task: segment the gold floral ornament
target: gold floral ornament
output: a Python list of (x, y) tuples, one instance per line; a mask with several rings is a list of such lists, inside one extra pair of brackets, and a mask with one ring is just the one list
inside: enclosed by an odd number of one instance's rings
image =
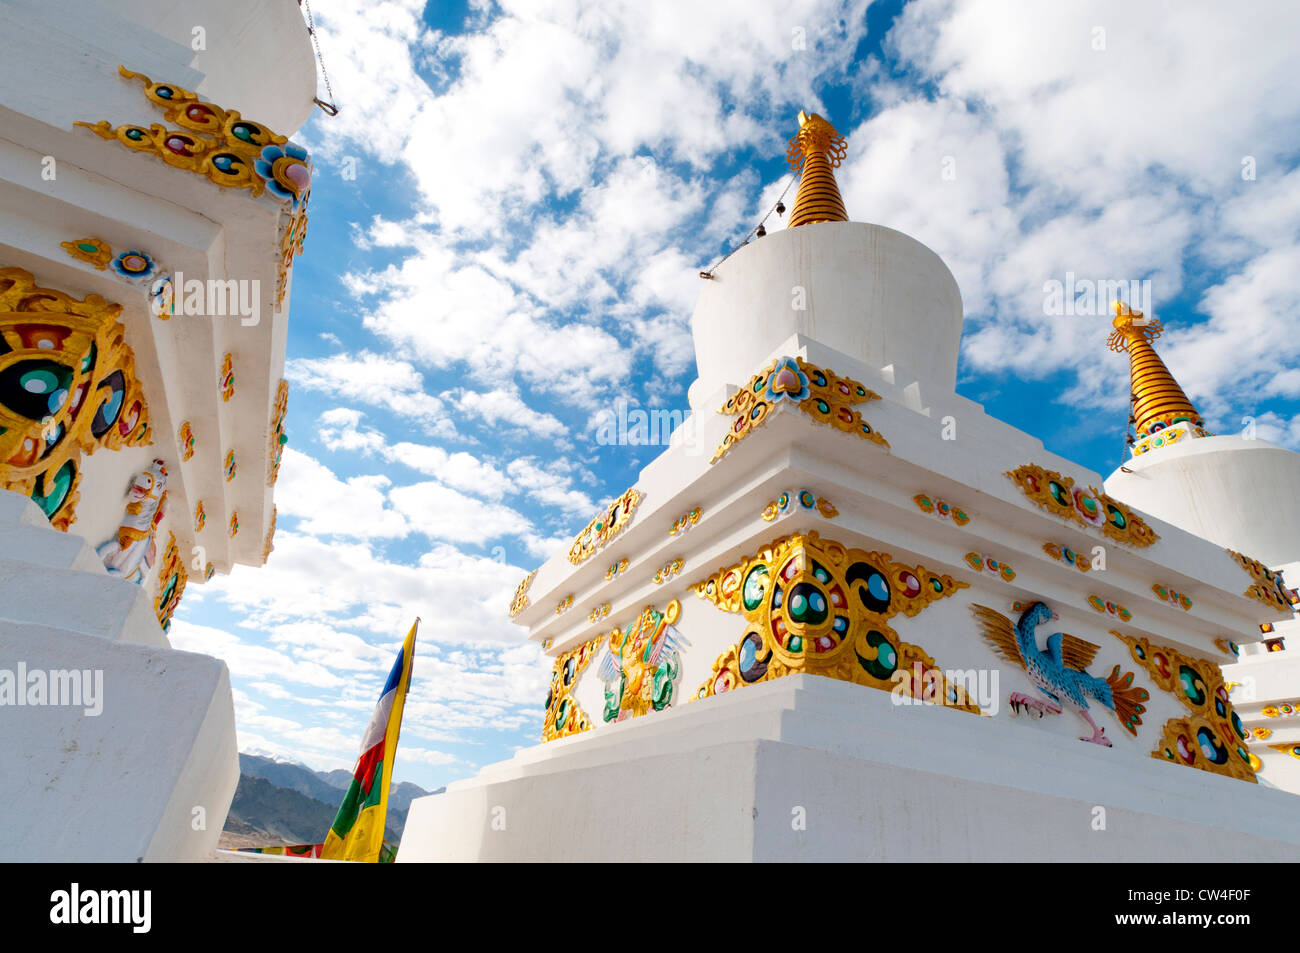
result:
[(1129, 636), (1111, 629), (1111, 634), (1126, 644), (1133, 659), (1141, 665), (1160, 689), (1176, 697), (1190, 712), (1189, 718), (1172, 718), (1162, 727), (1162, 736), (1151, 757), (1251, 782), (1255, 781), (1248, 752), (1245, 746), (1248, 736), (1245, 726), (1234, 710), (1220, 670), (1213, 662), (1188, 656), (1170, 647), (1152, 644), (1148, 638)]
[(155, 603), (156, 618), (164, 631), (169, 631), (171, 619), (179, 603), (188, 580), (188, 575), (184, 562), (181, 558), (174, 534), (169, 532), (169, 540), (164, 555), (158, 579), (158, 593)]
[(669, 529), (669, 535), (677, 535), (686, 531), (698, 523), (702, 512), (702, 508), (698, 506), (687, 513), (683, 515), (673, 522)]
[(839, 512), (833, 504), (809, 490), (784, 491), (775, 500), (768, 503), (761, 514), (766, 523), (799, 511), (807, 512), (816, 511), (827, 519), (837, 517)]
[(591, 521), (588, 525), (577, 537), (571, 547), (568, 557), (572, 565), (579, 565), (623, 530), (630, 522), (642, 495), (633, 488), (628, 490)]
[(684, 563), (683, 558), (679, 557), (672, 560), (656, 571), (652, 581), (657, 585), (662, 584), (675, 575), (681, 570)]
[(588, 617), (588, 621), (593, 623), (604, 619), (610, 614), (611, 608), (609, 603), (603, 603), (590, 610)]
[(1007, 582), (1013, 581), (1017, 575), (1010, 565), (989, 555), (971, 552), (964, 555), (964, 560), (970, 567), (978, 572), (987, 572)]
[(284, 450), (288, 441), (285, 424), (289, 386), (287, 380), (282, 379), (279, 383), (271, 418), (269, 444), (269, 463), (268, 486), (274, 486), (278, 478)]
[(237, 511), (233, 511), (229, 523), (228, 532), (228, 536), (233, 539), (238, 534), (240, 527)]
[(1132, 618), (1132, 614), (1127, 608), (1095, 595), (1088, 595), (1088, 603), (1095, 610), (1101, 613), (1106, 613), (1117, 617), (1122, 621), (1128, 623)]
[(963, 526), (970, 522), (970, 517), (962, 508), (924, 493), (919, 493), (912, 498), (917, 507), (927, 514), (933, 514), (943, 518), (951, 518), (956, 525)]
[(788, 141), (787, 158), (790, 169), (802, 175), (789, 222), (789, 227), (828, 221), (848, 221), (848, 216), (832, 170), (841, 164), (847, 153), (846, 141), (828, 121), (816, 113), (810, 115), (802, 111), (798, 115), (801, 130)]
[(680, 614), (680, 603), (673, 599), (662, 612), (648, 605), (626, 631), (615, 628), (608, 636), (607, 651), (603, 657), (598, 674), (605, 686), (605, 706), (603, 715), (605, 722), (618, 721), (662, 710), (671, 704), (676, 680), (681, 668), (680, 651), (686, 642), (675, 626)]
[(233, 371), (233, 356), (228, 351), (224, 356), (218, 382), (221, 395), (223, 402), (227, 402), (233, 397), (235, 390), (235, 379)]
[(1108, 538), (1138, 547), (1150, 546), (1161, 538), (1126, 505), (1093, 488), (1076, 487), (1073, 479), (1034, 464), (1025, 464), (1007, 474), (1030, 500), (1040, 507), (1069, 521), (1100, 530)]
[(516, 589), (509, 611), (509, 615), (512, 619), (530, 605), (527, 593), (537, 573), (536, 569), (525, 576)]
[(550, 686), (547, 697), (542, 736), (544, 742), (586, 731), (592, 727), (587, 715), (572, 696), (572, 691), (579, 677), (595, 656), (602, 637), (597, 637), (558, 657), (553, 666)]
[(721, 610), (741, 614), (745, 621), (743, 638), (719, 656), (708, 679), (696, 693), (701, 698), (794, 673), (816, 674), (951, 706), (978, 714), (979, 708), (960, 686), (950, 683), (923, 648), (903, 642), (887, 621), (899, 613), (912, 618), (936, 600), (948, 597), (968, 584), (920, 566), (908, 566), (883, 553), (852, 549), (812, 532), (778, 538), (750, 557), (693, 585), (691, 590)]
[(619, 562), (612, 564), (607, 568), (605, 576), (606, 580), (612, 579), (622, 572), (625, 571), (628, 565), (628, 559), (623, 557)]
[(188, 461), (193, 457), (196, 446), (196, 442), (191, 423), (186, 420), (181, 426), (179, 433), (179, 440), (181, 448), (181, 457), (182, 461)]
[(561, 614), (573, 606), (574, 598), (574, 594), (570, 594), (563, 598), (557, 605), (555, 611), (556, 615)]
[(278, 135), (262, 124), (243, 119), (239, 112), (200, 101), (196, 94), (174, 84), (153, 82), (146, 76), (119, 66), (119, 73), (123, 78), (140, 80), (145, 87), (145, 97), (163, 111), (164, 120), (182, 128), (172, 129), (156, 123), (146, 127), (128, 124), (115, 127), (105, 119), (96, 123), (78, 122), (74, 125), (88, 128), (105, 140), (115, 140), (127, 148), (151, 154), (174, 167), (199, 174), (224, 187), (250, 189), (254, 195), (262, 195), (267, 180), (255, 170), (254, 164), (267, 146), (284, 146), (288, 137)]
[(113, 257), (112, 249), (108, 242), (97, 238), (83, 238), (73, 241), (61, 242), (61, 246), (73, 257), (89, 263), (98, 270), (104, 271)]
[(767, 420), (770, 414), (787, 409), (796, 409), (843, 432), (853, 434), (885, 448), (889, 447), (887, 440), (872, 428), (853, 406), (881, 398), (856, 380), (841, 377), (798, 358), (786, 358), (775, 360), (723, 404), (718, 413), (734, 416), (733, 424), (710, 460), (713, 464)]
[(20, 268), (0, 268), (0, 487), (32, 497), (56, 529), (65, 530), (76, 520), (82, 454), (91, 454), (101, 447), (113, 450), (150, 444), (148, 409), (119, 317), (122, 307), (93, 294), (81, 300), (56, 290), (38, 287), (32, 274)]
[(1262, 563), (1235, 551), (1227, 550), (1229, 554), (1246, 573), (1255, 581), (1243, 594), (1279, 611), (1286, 611), (1293, 606), (1292, 593), (1286, 586), (1280, 573), (1275, 573)]
[(1054, 559), (1072, 566), (1082, 572), (1089, 572), (1092, 567), (1089, 560), (1066, 545), (1049, 542), (1043, 544), (1043, 551)]
[(272, 516), (264, 542), (262, 557), (263, 566), (268, 560), (270, 555), (274, 550), (274, 537), (276, 529), (277, 517), (277, 508), (273, 506)]
[(195, 534), (199, 533), (204, 529), (206, 522), (206, 511), (203, 501), (199, 500), (195, 508), (194, 520)]
[(1176, 606), (1180, 606), (1185, 610), (1190, 610), (1194, 602), (1185, 595), (1177, 592), (1169, 587), (1156, 583), (1151, 586), (1153, 593), (1162, 600), (1170, 603)]

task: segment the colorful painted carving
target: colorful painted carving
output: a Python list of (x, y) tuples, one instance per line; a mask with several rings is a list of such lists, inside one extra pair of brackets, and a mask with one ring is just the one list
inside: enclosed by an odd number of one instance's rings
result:
[(527, 594), (533, 580), (537, 573), (536, 569), (525, 576), (516, 589), (509, 611), (509, 617), (513, 619), (530, 604)]
[(101, 271), (105, 270), (113, 255), (111, 245), (100, 238), (84, 238), (74, 241), (65, 241), (60, 244), (72, 257), (85, 261)]
[(623, 558), (619, 562), (615, 563), (608, 567), (605, 576), (606, 580), (612, 579), (627, 568), (628, 564), (627, 558)]
[(1283, 744), (1267, 745), (1270, 749), (1275, 750), (1281, 753), (1287, 754), (1295, 758), (1300, 759), (1300, 744), (1287, 743), (1289, 744)]
[(588, 615), (588, 621), (593, 623), (604, 619), (610, 614), (611, 608), (609, 603), (603, 603), (593, 608)]
[(889, 443), (867, 423), (852, 406), (881, 398), (855, 380), (841, 377), (798, 358), (779, 358), (754, 377), (720, 408), (718, 412), (735, 418), (731, 427), (709, 462), (715, 462), (767, 420), (769, 414), (788, 409), (796, 409), (819, 421), (887, 448)]
[(273, 506), (271, 518), (264, 541), (262, 557), (263, 566), (266, 563), (274, 549), (274, 536), (276, 531), (277, 517), (277, 508)]
[(1216, 638), (1214, 641), (1215, 646), (1225, 653), (1233, 655), (1234, 657), (1239, 656), (1240, 648), (1234, 641), (1222, 638)]
[(1292, 593), (1286, 586), (1281, 574), (1275, 573), (1262, 563), (1235, 551), (1227, 550), (1229, 554), (1255, 582), (1243, 594), (1273, 608), (1284, 611), (1292, 607)]
[(226, 482), (232, 482), (237, 473), (237, 465), (235, 452), (232, 448), (227, 454), (224, 463), (224, 478)]
[(65, 530), (75, 521), (82, 453), (91, 454), (101, 447), (113, 450), (149, 444), (148, 413), (141, 386), (135, 375), (134, 357), (118, 317), (122, 308), (94, 294), (80, 300), (59, 291), (37, 286), (31, 273), (18, 268), (0, 268), (0, 487), (32, 497), (56, 529)]
[(1245, 744), (1249, 734), (1233, 707), (1220, 670), (1213, 662), (1188, 656), (1170, 647), (1151, 644), (1147, 637), (1134, 637), (1111, 629), (1111, 634), (1126, 644), (1133, 659), (1141, 665), (1159, 688), (1177, 698), (1190, 711), (1190, 717), (1170, 719), (1163, 727), (1160, 741), (1151, 757), (1254, 782), (1254, 778)]
[(1007, 474), (1035, 504), (1067, 520), (1101, 530), (1104, 535), (1117, 541), (1139, 547), (1151, 546), (1160, 538), (1141, 518), (1132, 513), (1128, 506), (1092, 488), (1075, 487), (1073, 479), (1034, 464), (1026, 464)]
[(1049, 542), (1042, 545), (1043, 551), (1053, 558), (1057, 560), (1073, 566), (1081, 572), (1087, 572), (1092, 568), (1090, 561), (1066, 546)]
[(146, 572), (153, 566), (156, 554), (155, 536), (159, 524), (166, 514), (166, 500), (167, 470), (162, 460), (154, 460), (150, 467), (135, 477), (128, 492), (128, 500), (122, 522), (114, 536), (96, 549), (109, 574), (137, 584), (142, 583)]
[(601, 637), (597, 637), (558, 657), (553, 666), (550, 686), (547, 697), (542, 736), (544, 742), (586, 731), (592, 727), (588, 717), (573, 697), (572, 691), (580, 675), (595, 656)]
[(311, 172), (306, 153), (260, 123), (244, 119), (238, 112), (199, 101), (196, 94), (174, 84), (152, 82), (148, 77), (119, 65), (119, 74), (126, 79), (138, 79), (144, 84), (146, 97), (163, 111), (163, 119), (182, 128), (173, 130), (155, 122), (147, 127), (128, 124), (115, 127), (108, 121), (74, 123), (89, 129), (105, 140), (115, 140), (129, 149), (153, 155), (174, 167), (198, 174), (225, 188), (246, 188), (260, 196), (267, 188), (279, 198), (290, 200), (295, 206), (304, 198), (310, 186)]
[(556, 615), (563, 613), (573, 606), (574, 598), (574, 594), (570, 594), (563, 598), (557, 605), (555, 611)]
[(1152, 585), (1152, 590), (1159, 598), (1176, 606), (1180, 606), (1185, 610), (1190, 610), (1193, 604), (1192, 600), (1186, 596), (1158, 583)]
[(284, 449), (288, 441), (285, 424), (289, 386), (287, 380), (282, 379), (279, 383), (272, 412), (270, 430), (268, 486), (274, 486), (277, 480), (281, 465)]
[(1294, 717), (1300, 714), (1298, 707), (1300, 703), (1283, 703), (1278, 705), (1268, 705), (1263, 708), (1261, 714), (1265, 717), (1271, 718), (1288, 717)]
[(138, 250), (129, 250), (121, 253), (112, 260), (111, 267), (117, 275), (128, 280), (143, 281), (150, 279), (157, 273), (158, 268), (154, 260), (150, 255)]
[(176, 290), (173, 276), (168, 275), (157, 278), (149, 284), (149, 306), (151, 314), (165, 321), (174, 315)]
[(193, 456), (195, 451), (196, 443), (191, 424), (189, 421), (185, 421), (181, 426), (179, 433), (179, 439), (182, 453), (181, 455), (182, 461), (189, 461)]
[(762, 513), (763, 521), (770, 522), (800, 510), (805, 511), (815, 510), (824, 517), (831, 518), (838, 516), (838, 509), (824, 497), (820, 497), (809, 490), (805, 489), (796, 491), (784, 491), (775, 500), (768, 503)]
[(605, 706), (603, 715), (605, 722), (618, 721), (662, 710), (671, 704), (676, 679), (680, 671), (680, 648), (686, 643), (674, 626), (680, 614), (680, 604), (674, 600), (661, 612), (648, 605), (625, 632), (616, 628), (608, 636), (607, 651), (603, 657), (598, 674), (605, 685)]
[(201, 499), (196, 505), (194, 519), (195, 532), (196, 534), (202, 531), (206, 522), (206, 510)]
[(277, 313), (282, 305), (294, 259), (303, 252), (308, 223), (307, 212), (307, 195), (304, 195), (301, 203), (282, 227), (277, 281), (276, 306)]
[(238, 534), (240, 527), (237, 511), (232, 511), (228, 529), (228, 536), (233, 539)]
[(932, 603), (968, 585), (928, 569), (896, 562), (888, 554), (851, 548), (813, 533), (784, 536), (763, 547), (758, 553), (693, 585), (691, 590), (723, 611), (743, 614), (745, 622), (742, 639), (719, 656), (708, 679), (697, 692), (701, 698), (794, 673), (817, 674), (924, 700), (935, 687), (938, 702), (972, 712), (980, 710), (959, 685), (950, 684), (923, 648), (903, 642), (887, 621), (899, 613), (912, 618)]
[(970, 522), (970, 517), (963, 509), (940, 499), (921, 493), (912, 498), (914, 502), (924, 513), (936, 515), (943, 518), (951, 518), (956, 525), (963, 526)]
[(1265, 740), (1270, 737), (1273, 733), (1271, 729), (1264, 727), (1254, 728), (1252, 733), (1255, 739), (1261, 740)]
[(228, 352), (224, 355), (218, 383), (223, 402), (227, 402), (233, 397), (235, 390), (235, 378), (233, 372), (233, 356)]
[(653, 578), (653, 582), (657, 585), (661, 584), (665, 582), (680, 571), (684, 563), (683, 558), (679, 557), (667, 563), (656, 572)]
[(991, 556), (971, 552), (964, 555), (964, 560), (974, 570), (987, 572), (1009, 582), (1015, 579), (1016, 573), (1009, 565)]
[(188, 580), (188, 574), (181, 558), (174, 534), (169, 533), (169, 541), (164, 553), (158, 580), (158, 594), (154, 604), (158, 621), (165, 632), (169, 631), (172, 617), (181, 599)]
[(1092, 730), (1092, 736), (1082, 736), (1080, 740), (1109, 747), (1113, 744), (1106, 736), (1104, 728), (1096, 724), (1089, 713), (1089, 698), (1114, 713), (1124, 730), (1135, 736), (1150, 696), (1145, 689), (1133, 686), (1134, 673), (1122, 673), (1118, 664), (1105, 679), (1086, 672), (1101, 647), (1069, 634), (1058, 632), (1048, 637), (1046, 652), (1038, 647), (1037, 630), (1039, 625), (1057, 617), (1044, 602), (1037, 601), (1028, 605), (1015, 623), (994, 609), (978, 604), (971, 605), (985, 640), (1000, 657), (1023, 668), (1042, 699), (1013, 691), (1009, 699), (1014, 711), (1026, 709), (1039, 714), (1060, 714), (1066, 706), (1084, 720)]
[(1095, 595), (1089, 595), (1088, 600), (1089, 605), (1096, 611), (1113, 615), (1125, 622), (1129, 622), (1132, 618), (1132, 613), (1124, 607)]
[(211, 580), (215, 574), (215, 566), (211, 561), (205, 564), (204, 573), (204, 581), (205, 583)]
[(568, 557), (571, 564), (578, 565), (595, 553), (629, 524), (642, 495), (634, 489), (628, 489), (625, 493), (612, 503), (579, 534), (572, 545)]
[(702, 508), (697, 506), (688, 513), (678, 518), (669, 528), (669, 535), (676, 535), (685, 531), (697, 524), (702, 512)]

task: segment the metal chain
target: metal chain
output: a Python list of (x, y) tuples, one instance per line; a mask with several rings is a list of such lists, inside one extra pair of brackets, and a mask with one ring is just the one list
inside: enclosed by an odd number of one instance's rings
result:
[(335, 103), (331, 85), (321, 52), (309, 0), (299, 0), (300, 4), (305, 7), (307, 14), (309, 34), (312, 38), (317, 60), (326, 86), (330, 102), (324, 102), (317, 97), (313, 98), (314, 103), (320, 107), (327, 115), (333, 116), (338, 114), (338, 107)]
[(780, 196), (766, 215), (760, 220), (759, 224), (753, 227), (743, 241), (706, 270), (699, 273), (701, 278), (712, 279), (714, 271), (748, 242), (765, 222), (776, 210), (777, 206), (782, 205), (785, 197), (798, 176), (790, 175), (785, 187)]

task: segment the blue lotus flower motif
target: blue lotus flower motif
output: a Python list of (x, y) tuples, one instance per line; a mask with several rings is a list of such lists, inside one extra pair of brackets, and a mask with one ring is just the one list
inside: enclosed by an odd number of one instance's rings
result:
[(785, 358), (778, 362), (765, 383), (763, 397), (764, 401), (773, 402), (783, 399), (788, 399), (797, 403), (809, 398), (811, 394), (808, 376), (801, 371), (794, 359)]
[(291, 200), (293, 209), (296, 210), (309, 189), (312, 175), (308, 151), (289, 142), (282, 146), (270, 145), (263, 148), (259, 158), (254, 161), (254, 171), (266, 181), (267, 188), (278, 197)]
[(121, 253), (112, 260), (111, 265), (113, 269), (119, 276), (133, 280), (143, 280), (152, 277), (157, 270), (157, 263), (147, 254), (137, 250), (129, 250)]

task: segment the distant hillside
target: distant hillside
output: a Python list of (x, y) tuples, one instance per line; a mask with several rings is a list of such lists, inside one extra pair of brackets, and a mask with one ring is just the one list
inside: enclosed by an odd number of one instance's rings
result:
[(269, 843), (304, 844), (322, 842), (337, 812), (337, 807), (309, 797), (295, 790), (278, 786), (263, 778), (241, 775), (225, 828), (228, 832), (255, 835), (263, 832), (271, 837)]
[[(352, 777), (349, 771), (315, 772), (303, 765), (240, 753), (241, 777), (223, 834), (223, 845), (254, 846), (269, 845), (281, 842), (291, 844), (323, 842)], [(415, 798), (442, 791), (429, 792), (410, 782), (403, 782), (391, 788), (385, 838), (394, 843), (399, 842), (411, 801)]]

